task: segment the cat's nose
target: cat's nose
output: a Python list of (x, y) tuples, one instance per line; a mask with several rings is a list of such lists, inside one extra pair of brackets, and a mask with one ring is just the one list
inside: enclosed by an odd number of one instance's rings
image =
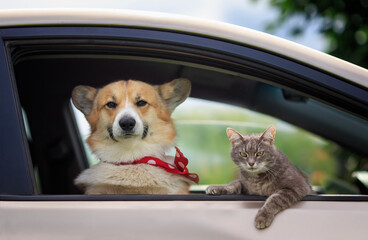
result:
[(254, 163), (250, 162), (248, 163), (250, 167), (254, 166)]

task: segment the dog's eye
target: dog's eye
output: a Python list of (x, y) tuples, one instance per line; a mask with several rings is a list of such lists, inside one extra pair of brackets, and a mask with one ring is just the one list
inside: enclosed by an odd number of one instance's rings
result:
[(107, 107), (112, 109), (116, 108), (117, 104), (115, 102), (111, 102), (111, 101), (106, 104)]
[(136, 106), (141, 107), (145, 106), (146, 104), (147, 106), (147, 102), (143, 100), (139, 100), (141, 101), (136, 102)]

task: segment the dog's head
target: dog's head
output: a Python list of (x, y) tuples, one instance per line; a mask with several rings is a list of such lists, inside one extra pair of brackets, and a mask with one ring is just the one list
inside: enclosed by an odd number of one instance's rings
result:
[[(88, 86), (79, 86), (75, 87), (72, 93), (72, 100), (75, 107), (81, 111), (85, 116), (91, 127), (91, 134), (87, 141), (92, 150), (101, 158), (106, 158), (100, 155), (115, 155), (108, 158), (119, 158), (115, 161), (125, 161), (125, 158), (136, 158), (142, 154), (155, 154), (146, 152), (158, 150), (154, 147), (167, 147), (172, 145), (176, 136), (176, 132), (171, 119), (171, 114), (177, 106), (183, 102), (190, 94), (191, 86), (190, 81), (186, 79), (176, 79), (168, 83), (157, 86), (153, 86), (143, 82), (130, 80), (114, 82), (100, 89), (96, 89)], [(126, 156), (130, 151), (132, 156)]]

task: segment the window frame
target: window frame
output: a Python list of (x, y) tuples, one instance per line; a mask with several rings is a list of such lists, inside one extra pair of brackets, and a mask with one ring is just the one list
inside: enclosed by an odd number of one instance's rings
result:
[(2, 119), (2, 124), (0, 124), (0, 140), (1, 144), (0, 159), (0, 193), (3, 194), (26, 194), (24, 195), (36, 194), (36, 186), (33, 174), (33, 167), (29, 157), (30, 156), (21, 109), (16, 87), (13, 80), (14, 76), (12, 75), (11, 64), (7, 62), (10, 60), (6, 53), (6, 47), (2, 39), (0, 38), (0, 106), (0, 115)]
[[(318, 85), (319, 91), (313, 90), (309, 94), (313, 97), (343, 109), (368, 120), (368, 93), (359, 86), (348, 82), (344, 79), (321, 70), (251, 46), (245, 46), (225, 40), (206, 36), (201, 36), (188, 33), (139, 28), (102, 26), (35, 26), (33, 27), (17, 27), (0, 29), (0, 78), (5, 80), (0, 82), (0, 95), (8, 100), (0, 102), (1, 115), (5, 114), (5, 106), (12, 111), (6, 112), (8, 124), (12, 123), (12, 128), (0, 127), (6, 134), (1, 135), (0, 142), (5, 142), (7, 147), (3, 148), (12, 150), (7, 154), (0, 154), (2, 159), (0, 166), (7, 166), (0, 168), (0, 183), (9, 182), (4, 178), (8, 176), (12, 179), (16, 179), (11, 183), (20, 183), (15, 187), (10, 184), (6, 186), (0, 185), (0, 200), (35, 200), (40, 201), (45, 200), (87, 200), (91, 201), (112, 200), (188, 200), (196, 201), (201, 200), (222, 200), (257, 201), (264, 200), (264, 197), (254, 196), (217, 196), (195, 195), (191, 196), (173, 195), (164, 196), (160, 195), (90, 196), (81, 195), (77, 196), (28, 196), (37, 194), (36, 185), (34, 178), (31, 158), (29, 150), (17, 92), (9, 49), (16, 44), (20, 44), (23, 40), (35, 39), (90, 38), (103, 41), (129, 39), (143, 40), (155, 43), (162, 41), (169, 42), (175, 47), (184, 47), (193, 46), (199, 51), (212, 51), (213, 55), (207, 57), (210, 62), (212, 57), (218, 58), (220, 54), (227, 53), (221, 57), (224, 64), (231, 62), (228, 66), (229, 70), (236, 67), (254, 70), (255, 67), (259, 70), (258, 74), (265, 73), (274, 77), (278, 74), (272, 84), (290, 88), (299, 91), (306, 88), (311, 89)], [(328, 201), (368, 201), (368, 196), (308, 196), (303, 200)], [(10, 141), (5, 139), (7, 135), (15, 135)], [(14, 194), (20, 194), (25, 196), (8, 196)], [(326, 85), (333, 81), (331, 86)], [(239, 61), (242, 57), (243, 62)]]
[[(188, 33), (143, 28), (100, 26), (88, 26), (38, 26), (1, 29), (0, 37), (7, 41), (17, 39), (19, 40), (27, 38), (31, 39), (44, 38), (48, 39), (57, 38), (61, 39), (70, 37), (75, 38), (79, 37), (83, 38), (120, 40), (128, 39), (149, 41), (153, 43), (165, 42), (170, 43), (176, 48), (182, 46), (189, 46), (195, 48), (200, 51), (202, 48), (208, 54), (210, 51), (217, 55), (222, 54), (223, 63), (232, 62), (232, 67), (238, 65), (240, 69), (247, 69), (256, 70), (260, 69), (262, 74), (267, 74), (276, 78), (271, 81), (275, 85), (279, 85), (290, 88), (296, 91), (303, 89), (308, 88), (311, 96), (340, 108), (344, 108), (344, 110), (364, 118), (368, 120), (368, 95), (362, 87), (345, 79), (327, 72), (321, 69), (298, 62), (297, 60), (291, 59), (263, 49), (259, 49), (253, 46), (248, 46), (232, 42), (228, 40)], [(315, 92), (316, 86), (321, 90)], [(221, 65), (221, 68), (226, 68), (226, 66)], [(209, 61), (212, 56), (208, 56)], [(277, 70), (277, 75), (273, 74)]]

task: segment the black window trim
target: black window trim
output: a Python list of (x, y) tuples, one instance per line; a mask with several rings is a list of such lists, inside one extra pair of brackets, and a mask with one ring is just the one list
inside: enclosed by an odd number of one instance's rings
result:
[(65, 118), (70, 139), (72, 143), (73, 149), (75, 153), (79, 168), (80, 169), (85, 169), (89, 167), (88, 161), (85, 150), (84, 149), (82, 137), (81, 137), (77, 122), (76, 123), (76, 118), (72, 109), (71, 102), (68, 100), (65, 104), (63, 111), (64, 117)]
[[(262, 196), (248, 195), (216, 195), (193, 194), (191, 195), (27, 195), (29, 196), (21, 195), (0, 195), (0, 201), (265, 201), (267, 197)], [(346, 195), (340, 194), (338, 195), (309, 195), (303, 198), (301, 201), (323, 201), (346, 202), (344, 201), (353, 202), (368, 202), (368, 195)]]
[[(323, 89), (323, 94), (319, 93), (319, 100), (332, 104), (338, 107), (344, 106), (343, 109), (366, 119), (368, 119), (368, 94), (358, 85), (324, 71), (276, 54), (268, 51), (249, 46), (240, 45), (240, 44), (211, 37), (157, 29), (150, 29), (126, 27), (100, 26), (57, 26), (27, 27), (0, 29), (0, 36), (7, 40), (11, 40), (29, 38), (33, 39), (42, 38), (46, 39), (59, 38), (83, 38), (90, 37), (94, 39), (115, 40), (124, 40), (129, 39), (139, 41), (144, 40), (153, 43), (166, 42), (167, 46), (174, 45), (177, 47), (182, 46), (189, 46), (209, 52), (216, 52), (231, 59), (238, 58), (251, 60), (252, 63), (257, 63), (257, 67), (267, 67), (269, 73), (274, 69), (278, 69), (278, 75), (286, 74), (287, 78), (293, 80), (281, 85), (288, 87), (289, 83), (293, 89), (299, 89), (302, 83), (307, 87), (310, 85), (316, 85)], [(279, 84), (275, 79), (274, 84)], [(326, 87), (328, 82), (330, 87)], [(339, 98), (335, 97), (339, 94)]]
[(1, 38), (0, 41), (0, 110), (0, 114), (2, 121), (0, 125), (0, 141), (2, 145), (0, 153), (0, 193), (15, 194), (35, 194), (37, 193), (33, 170), (32, 162), (30, 159), (30, 151), (28, 145), (23, 118), (16, 87), (14, 83), (14, 78), (11, 64), (7, 64), (10, 60), (6, 52), (5, 46)]

